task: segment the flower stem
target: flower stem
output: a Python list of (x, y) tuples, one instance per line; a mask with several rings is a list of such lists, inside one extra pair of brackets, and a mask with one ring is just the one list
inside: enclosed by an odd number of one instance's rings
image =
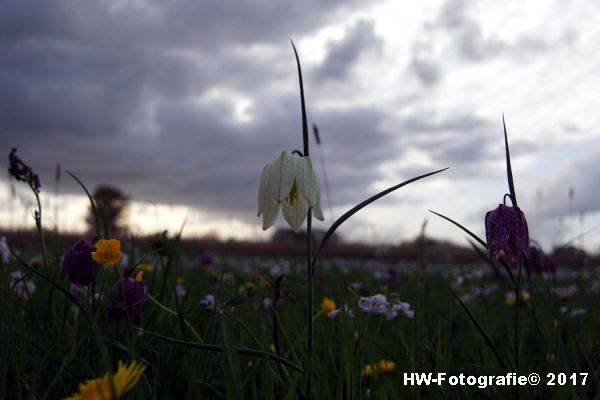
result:
[[(519, 267), (516, 290), (516, 296), (515, 319), (515, 358), (516, 370), (517, 374), (520, 374), (520, 361), (519, 350), (520, 316), (521, 290), (522, 267), (523, 263), (523, 259), (520, 254), (518, 260)], [(518, 386), (516, 388), (516, 397), (518, 400), (520, 394)]]
[(309, 208), (307, 219), (306, 259), (308, 292), (308, 351), (308, 385), (307, 392), (308, 398), (312, 398), (312, 386), (313, 364), (314, 324), (313, 319), (314, 287), (311, 251), (312, 210)]
[[(311, 254), (311, 246), (312, 210), (310, 206), (307, 215), (306, 261), (307, 270), (308, 302), (308, 311), (307, 315), (308, 321), (308, 370), (307, 396), (310, 400), (312, 397), (313, 354), (314, 329), (313, 318), (314, 287), (313, 286), (313, 264)], [(300, 92), (302, 120), (303, 148), (303, 157), (309, 157), (309, 142), (308, 127), (302, 73), (299, 58), (294, 44), (292, 40), (292, 44), (297, 64)]]
[(38, 210), (35, 216), (36, 227), (40, 236), (42, 246), (42, 250), (44, 265), (45, 268), (48, 268), (48, 260), (45, 239), (43, 232), (42, 221), (42, 210), (40, 198), (38, 193), (34, 189), (33, 191), (35, 195), (38, 207)]

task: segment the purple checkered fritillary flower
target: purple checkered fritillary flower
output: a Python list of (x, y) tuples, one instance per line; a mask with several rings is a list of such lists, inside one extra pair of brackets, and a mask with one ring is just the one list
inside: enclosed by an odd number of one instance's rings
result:
[(109, 315), (113, 320), (118, 322), (127, 314), (133, 321), (136, 325), (140, 323), (148, 296), (146, 288), (143, 281), (143, 272), (139, 271), (134, 280), (130, 277), (126, 277), (115, 283), (112, 290), (113, 294), (113, 298), (109, 310)]
[[(485, 217), (485, 225), (487, 244), (491, 257), (496, 262), (500, 256), (502, 250), (514, 266), (517, 262), (519, 255), (528, 256), (529, 238), (527, 223), (523, 212), (516, 206), (508, 206), (504, 204), (500, 204), (497, 208), (487, 213)], [(510, 195), (506, 194), (504, 199), (508, 196), (510, 199)]]
[(64, 254), (61, 265), (60, 277), (63, 279), (68, 276), (71, 283), (82, 287), (90, 284), (95, 278), (96, 272), (98, 265), (92, 258), (92, 253), (95, 249), (95, 246), (90, 242), (86, 240), (79, 240), (70, 247)]

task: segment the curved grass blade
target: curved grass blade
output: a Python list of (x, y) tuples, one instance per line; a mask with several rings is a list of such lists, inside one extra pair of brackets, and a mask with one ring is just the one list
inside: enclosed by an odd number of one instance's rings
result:
[[(487, 244), (480, 238), (468, 229), (457, 222), (448, 217), (434, 211), (428, 210), (432, 213), (452, 223), (467, 233), (481, 245), (486, 249), (488, 249)], [(514, 286), (516, 287), (516, 281), (513, 274), (511, 269), (502, 258), (499, 261), (507, 272)]]
[(411, 183), (426, 177), (439, 173), (448, 169), (449, 167), (412, 178), (397, 185), (391, 187), (365, 200), (345, 213), (334, 222), (323, 237), (312, 260), (313, 271), (314, 270), (314, 266), (319, 255), (327, 242), (333, 234), (346, 220), (368, 205), (382, 197), (398, 189)]
[[(149, 331), (143, 329), (138, 327), (133, 327), (137, 330), (141, 332), (157, 338), (166, 341), (186, 347), (190, 347), (213, 352), (224, 352), (223, 346), (208, 344), (183, 341), (175, 339)], [(230, 347), (231, 350), (241, 355), (264, 358), (266, 356), (270, 358), (271, 360), (293, 369), (302, 374), (304, 373), (303, 370), (294, 364), (287, 360), (274, 354), (268, 353), (258, 350), (246, 348), (234, 347)]]
[(294, 51), (297, 64), (298, 73), (299, 79), (300, 92), (301, 102), (302, 122), (303, 136), (303, 152), (304, 156), (309, 156), (309, 139), (306, 113), (304, 92), (302, 74), (300, 63), (297, 51), (294, 44), (292, 40), (290, 40)]
[(499, 362), (506, 370), (510, 370), (509, 366), (504, 360), (500, 352), (494, 343), (491, 339), (486, 333), (464, 303), (462, 301), (458, 295), (450, 287), (449, 289), (450, 291), (466, 312), (469, 317), (474, 324), (488, 346), (495, 356)]
[(77, 298), (73, 295), (67, 290), (34, 268), (30, 266), (16, 254), (11, 250), (11, 252), (17, 261), (31, 272), (51, 284), (51, 286), (58, 290), (62, 293), (81, 310), (86, 320), (91, 324), (91, 319), (87, 312), (83, 307)]
[(502, 117), (503, 121), (504, 135), (506, 160), (507, 176), (508, 183), (513, 205), (515, 207), (517, 207), (517, 199), (514, 184), (510, 156), (508, 141), (507, 136), (507, 132), (505, 122), (504, 113)]
[[(497, 267), (495, 263), (481, 250), (481, 248), (476, 245), (473, 241), (468, 238), (465, 240), (467, 240), (473, 249), (473, 250), (477, 252), (482, 259), (491, 267), (498, 276), (501, 276), (506, 282), (506, 277), (500, 273), (500, 271)], [(507, 281), (507, 283), (511, 283), (509, 282)]]
[(96, 232), (96, 237), (100, 239), (100, 230), (98, 214), (97, 210), (95, 206), (93, 197), (91, 195), (83, 183), (74, 174), (67, 170), (66, 172), (80, 185), (85, 192), (88, 197), (90, 201), (93, 212)]
[(106, 214), (102, 206), (97, 199), (98, 198), (93, 197), (94, 200), (99, 210), (99, 213), (102, 218), (104, 231), (104, 238), (107, 239), (109, 238), (108, 222), (107, 221)]

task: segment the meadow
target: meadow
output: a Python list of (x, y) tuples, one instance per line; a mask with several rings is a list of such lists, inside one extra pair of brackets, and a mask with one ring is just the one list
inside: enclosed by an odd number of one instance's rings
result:
[[(107, 306), (112, 287), (120, 275), (115, 267), (98, 271), (98, 293), (95, 316), (89, 290), (72, 288), (59, 277), (61, 251), (68, 243), (52, 243), (48, 268), (42, 266), (38, 252), (31, 252), (2, 265), (2, 307), (0, 312), (2, 373), (0, 387), (2, 398), (63, 398), (76, 391), (79, 383), (115, 370), (118, 360), (141, 360), (147, 367), (139, 383), (129, 392), (128, 398), (151, 399), (176, 398), (301, 398), (307, 396), (295, 387), (306, 385), (306, 286), (303, 260), (216, 256), (210, 264), (202, 262), (200, 255), (178, 252), (176, 239), (162, 254), (140, 254), (121, 267), (145, 271), (143, 279), (152, 298), (147, 302), (139, 325), (128, 317), (117, 322), (110, 318)], [(412, 371), (455, 374), (492, 375), (514, 371), (514, 316), (516, 305), (510, 284), (496, 277), (488, 264), (456, 265), (429, 265), (425, 262), (390, 263), (374, 260), (324, 260), (315, 287), (314, 398), (513, 398), (514, 388), (489, 387), (482, 389), (465, 386), (405, 386), (402, 373)], [(520, 370), (524, 373), (590, 373), (586, 385), (522, 387), (522, 398), (595, 398), (598, 389), (597, 370), (600, 359), (598, 343), (598, 309), (593, 307), (600, 289), (599, 271), (560, 268), (555, 275), (524, 278), (520, 314)], [(359, 305), (360, 299), (382, 293), (390, 303), (407, 302), (414, 314), (387, 315), (364, 311)], [(497, 357), (461, 304), (453, 297), (451, 287), (498, 350), (501, 358)], [(369, 366), (389, 359), (389, 368), (374, 372)], [(331, 307), (340, 310), (335, 317), (327, 315)], [(325, 297), (334, 301), (335, 305), (323, 303)]]
[[(480, 263), (428, 263), (425, 245), (414, 260), (346, 259), (322, 256), (327, 243), (340, 225), (381, 197), (441, 171), (430, 172), (391, 187), (362, 202), (337, 219), (319, 242), (311, 240), (311, 219), (321, 217), (319, 189), (309, 157), (308, 131), (300, 66), (298, 61), (303, 122), (303, 151), (285, 152), (264, 168), (259, 194), (259, 210), (266, 230), (274, 224), (280, 209), (291, 228), (298, 232), (306, 220), (306, 254), (301, 257), (238, 256), (181, 249), (181, 234), (165, 237), (153, 246), (140, 245), (132, 236), (115, 238), (107, 228), (102, 211), (77, 176), (95, 212), (95, 233), (72, 242), (44, 230), (41, 205), (34, 214), (40, 239), (22, 248), (12, 248), (10, 236), (2, 242), (0, 272), (0, 397), (10, 399), (92, 399), (125, 397), (135, 399), (323, 399), (486, 398), (561, 399), (599, 398), (600, 336), (598, 332), (600, 317), (596, 304), (600, 289), (600, 269), (556, 264), (529, 242), (525, 217), (519, 209), (512, 174), (506, 128), (504, 132), (508, 190), (502, 205), (485, 215), (486, 239), (479, 238), (448, 216), (436, 214), (473, 239), (473, 250), (481, 255)], [(404, 374), (411, 372), (454, 375), (501, 376), (540, 374), (540, 385), (507, 385), (497, 384), (453, 385), (447, 380), (439, 385), (407, 385)], [(10, 156), (12, 177), (29, 185), (37, 199), (41, 185), (35, 173), (13, 151)]]

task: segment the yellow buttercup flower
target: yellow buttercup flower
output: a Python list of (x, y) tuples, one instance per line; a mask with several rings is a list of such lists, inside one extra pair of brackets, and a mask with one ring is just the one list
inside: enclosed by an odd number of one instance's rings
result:
[(117, 372), (113, 375), (108, 373), (101, 377), (84, 382), (79, 385), (79, 392), (63, 400), (109, 400), (121, 398), (126, 393), (138, 382), (147, 365), (133, 361), (129, 366), (120, 361)]
[(392, 360), (391, 360), (382, 359), (377, 362), (376, 368), (377, 366), (377, 371), (381, 373), (389, 373), (393, 371), (395, 369), (396, 363)]
[(95, 245), (97, 251), (90, 253), (92, 254), (92, 258), (95, 262), (109, 266), (113, 266), (118, 264), (120, 260), (121, 256), (121, 242), (117, 239), (100, 239)]
[(150, 263), (143, 263), (139, 265), (138, 265), (137, 269), (146, 273), (148, 273), (153, 272), (154, 268), (154, 266)]
[(376, 368), (377, 367), (372, 364), (366, 364), (363, 369), (363, 373), (362, 371), (363, 376), (369, 376), (375, 373)]
[(394, 371), (396, 364), (393, 360), (381, 359), (375, 364), (366, 364), (363, 368), (362, 372), (363, 376), (368, 376), (372, 375), (376, 373), (386, 374)]
[(321, 307), (324, 314), (327, 314), (336, 309), (336, 305), (335, 301), (326, 297), (323, 300)]

